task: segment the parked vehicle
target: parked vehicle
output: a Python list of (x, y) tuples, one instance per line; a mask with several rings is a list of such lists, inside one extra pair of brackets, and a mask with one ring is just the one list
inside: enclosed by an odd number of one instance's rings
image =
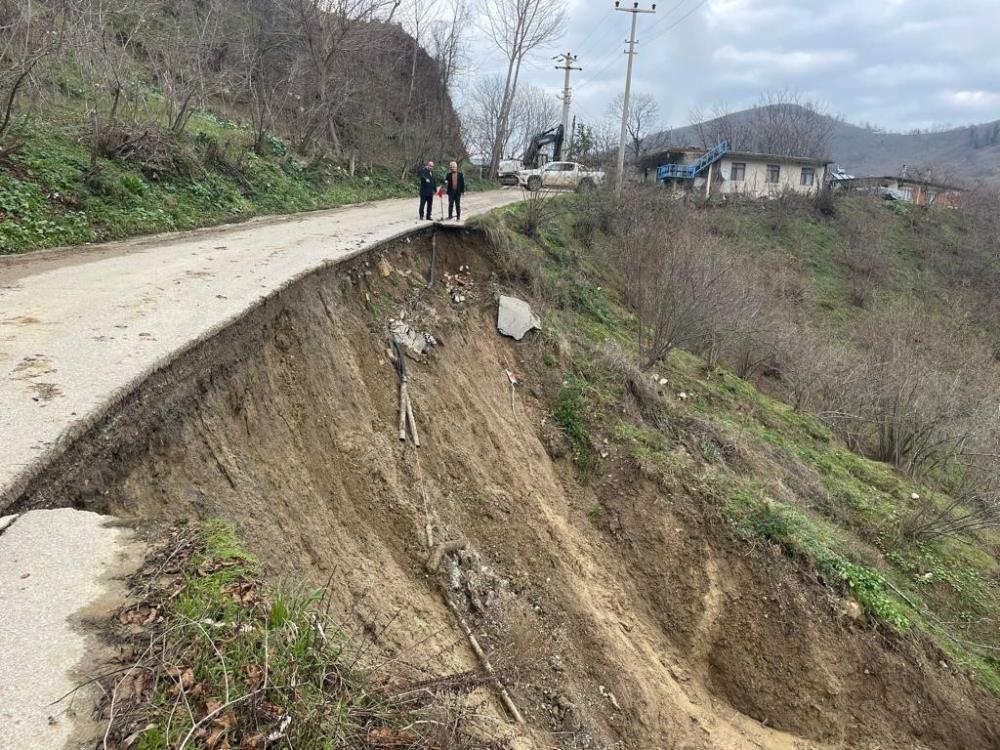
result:
[[(525, 169), (538, 169), (560, 154), (564, 136), (563, 126), (559, 125), (534, 136), (520, 160), (514, 159), (501, 161), (498, 170), (498, 177), (501, 184), (512, 185), (518, 185), (518, 172)], [(545, 147), (552, 144), (552, 154), (550, 155)]]
[(552, 162), (540, 169), (522, 170), (517, 173), (518, 181), (521, 186), (532, 192), (536, 192), (544, 188), (568, 190), (575, 190), (581, 192), (589, 191), (604, 183), (606, 173), (599, 171), (591, 170), (581, 164), (574, 162)]

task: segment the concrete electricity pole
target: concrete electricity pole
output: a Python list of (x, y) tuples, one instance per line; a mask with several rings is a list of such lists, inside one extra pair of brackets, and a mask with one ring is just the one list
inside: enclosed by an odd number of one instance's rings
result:
[(572, 96), (572, 90), (570, 84), (571, 70), (582, 71), (582, 68), (572, 66), (579, 59), (569, 52), (552, 58), (562, 63), (555, 68), (565, 71), (565, 79), (563, 97), (563, 112), (562, 116), (563, 138), (559, 151), (556, 155), (556, 160), (565, 161), (565, 155), (568, 151), (567, 145), (572, 135), (568, 129), (570, 125), (570, 112)]
[(624, 93), (620, 140), (617, 163), (616, 186), (616, 193), (620, 198), (623, 191), (626, 142), (630, 100), (630, 92), (633, 63), (635, 54), (637, 18), (639, 13), (655, 13), (656, 5), (652, 4), (651, 9), (639, 9), (639, 2), (634, 2), (632, 8), (621, 7), (620, 0), (615, 1), (615, 10), (632, 14), (631, 32), (629, 41), (627, 75)]

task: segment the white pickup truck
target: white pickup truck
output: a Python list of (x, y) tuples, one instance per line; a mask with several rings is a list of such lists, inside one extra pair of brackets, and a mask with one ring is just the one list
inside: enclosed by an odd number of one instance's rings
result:
[(605, 181), (605, 173), (600, 171), (592, 171), (577, 162), (556, 162), (547, 163), (542, 169), (522, 170), (517, 173), (519, 185), (535, 193), (543, 188), (571, 190), (582, 192), (593, 190)]

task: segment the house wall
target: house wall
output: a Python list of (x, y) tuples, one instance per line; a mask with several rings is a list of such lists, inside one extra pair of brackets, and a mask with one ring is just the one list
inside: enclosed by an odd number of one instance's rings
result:
[[(745, 195), (749, 197), (763, 197), (789, 190), (803, 194), (813, 193), (822, 188), (826, 178), (826, 167), (821, 165), (812, 166), (778, 159), (771, 161), (744, 161), (738, 158), (734, 159), (726, 157), (720, 160), (715, 167), (716, 172), (713, 176), (713, 194), (726, 195)], [(816, 172), (813, 186), (801, 186), (801, 168), (811, 166)], [(730, 177), (733, 163), (746, 163), (745, 177), (743, 181), (732, 181)], [(779, 182), (771, 184), (767, 182), (767, 168), (769, 164), (778, 164), (781, 168)]]

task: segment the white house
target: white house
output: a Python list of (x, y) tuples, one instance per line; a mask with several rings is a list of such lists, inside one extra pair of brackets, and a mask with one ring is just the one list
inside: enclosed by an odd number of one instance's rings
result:
[(792, 157), (750, 153), (728, 152), (707, 171), (708, 192), (712, 195), (743, 196), (757, 198), (788, 192), (811, 194), (821, 190), (825, 184), (829, 163), (825, 160), (802, 157)]
[(829, 163), (823, 159), (730, 151), (725, 141), (710, 150), (685, 148), (668, 150), (659, 155), (660, 164), (657, 169), (657, 180), (677, 189), (707, 196), (761, 198), (789, 192), (807, 195), (821, 190), (826, 182)]

